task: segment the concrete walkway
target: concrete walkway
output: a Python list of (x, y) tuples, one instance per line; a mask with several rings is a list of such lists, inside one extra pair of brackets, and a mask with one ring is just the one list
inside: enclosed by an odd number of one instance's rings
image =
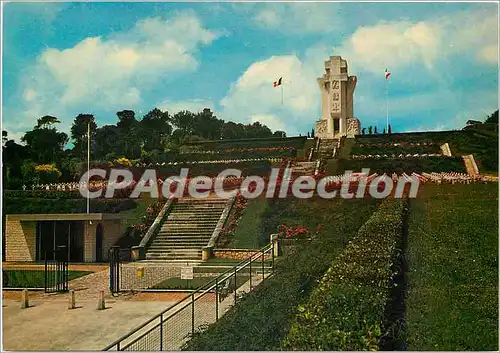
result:
[[(20, 309), (18, 300), (3, 298), (3, 349), (8, 350), (41, 350), (45, 351), (62, 350), (100, 350), (167, 308), (177, 303), (179, 297), (166, 296), (171, 301), (147, 300), (140, 294), (136, 296), (123, 296), (107, 300), (107, 310), (96, 310), (97, 302), (94, 289), (86, 287), (84, 282), (74, 283), (76, 289), (81, 287), (82, 291), (75, 291), (77, 309), (67, 310), (69, 294), (45, 295), (35, 295), (30, 302), (32, 308)], [(185, 301), (170, 310), (165, 317), (189, 303), (184, 309), (163, 324), (163, 350), (178, 350), (187, 340), (192, 328), (192, 314), (190, 301)], [(195, 299), (195, 328), (215, 322), (215, 295), (211, 292)], [(134, 350), (160, 350), (160, 330), (158, 326), (130, 348)], [(234, 293), (230, 293), (219, 305), (219, 319), (234, 303)], [(158, 324), (159, 320), (155, 321), (127, 340), (125, 344)], [(237, 290), (238, 294), (250, 291), (249, 280)], [(257, 286), (262, 280), (262, 274), (252, 277), (252, 286)], [(104, 277), (105, 270), (94, 274)], [(99, 282), (104, 283), (106, 278), (101, 278)]]

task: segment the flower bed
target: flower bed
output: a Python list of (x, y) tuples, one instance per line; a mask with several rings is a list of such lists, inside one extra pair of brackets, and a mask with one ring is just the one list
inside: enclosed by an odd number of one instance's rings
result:
[(310, 232), (308, 228), (301, 226), (287, 226), (283, 224), (278, 229), (278, 234), (280, 239), (306, 239), (310, 237)]
[(302, 148), (307, 139), (306, 135), (301, 137), (281, 138), (262, 138), (248, 139), (226, 140), (220, 140), (197, 142), (187, 144), (182, 147), (193, 151), (202, 150), (218, 150), (242, 148), (257, 148), (261, 147), (265, 148), (274, 147), (293, 147), (298, 149)]
[(160, 211), (165, 204), (165, 200), (157, 200), (148, 206), (146, 210), (146, 214), (142, 217), (142, 221), (132, 226), (139, 236), (143, 237), (151, 226), (158, 215)]
[[(49, 213), (86, 213), (86, 199), (82, 198), (78, 199), (58, 199), (36, 198), (31, 198), (28, 200), (25, 198), (9, 197), (4, 199), (4, 214), (26, 214)], [(90, 209), (92, 213), (117, 213), (137, 207), (136, 202), (131, 199), (99, 199), (90, 201)]]
[(236, 197), (230, 214), (219, 234), (219, 246), (227, 246), (231, 241), (231, 239), (234, 235), (236, 229), (246, 207), (248, 203), (247, 199), (240, 195), (237, 195)]
[(284, 342), (284, 348), (291, 350), (331, 350), (335, 351), (352, 350), (379, 350), (381, 337), (385, 332), (385, 311), (389, 296), (389, 291), (394, 285), (394, 278), (399, 271), (393, 265), (400, 252), (400, 241), (402, 236), (404, 200), (392, 200), (384, 203), (361, 228), (356, 236), (348, 245), (342, 254), (336, 258), (319, 284), (305, 304), (298, 306), (296, 318)]

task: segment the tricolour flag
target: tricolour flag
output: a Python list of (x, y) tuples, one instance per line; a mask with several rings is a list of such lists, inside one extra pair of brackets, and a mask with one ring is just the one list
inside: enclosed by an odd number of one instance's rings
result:
[(389, 72), (386, 68), (385, 73), (385, 79), (387, 80), (391, 74), (391, 72)]
[(273, 87), (277, 87), (281, 85), (282, 83), (282, 77), (281, 77), (276, 81), (275, 82), (274, 80)]

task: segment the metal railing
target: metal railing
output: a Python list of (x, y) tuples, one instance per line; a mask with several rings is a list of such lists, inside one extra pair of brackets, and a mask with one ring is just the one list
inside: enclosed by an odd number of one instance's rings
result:
[(273, 273), (275, 258), (275, 244), (272, 242), (230, 269), (188, 295), (183, 299), (145, 322), (103, 349), (105, 351), (111, 350), (122, 351), (146, 351), (179, 350), (190, 339), (191, 335), (215, 322), (241, 298)]

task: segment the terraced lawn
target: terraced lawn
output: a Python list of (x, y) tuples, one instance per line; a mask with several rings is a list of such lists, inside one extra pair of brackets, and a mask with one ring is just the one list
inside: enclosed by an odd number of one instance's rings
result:
[(425, 185), (421, 190), (418, 199), (412, 200), (410, 213), (408, 246), (409, 286), (406, 305), (407, 311), (407, 341), (409, 350), (498, 350), (498, 184), (457, 185)]
[(262, 217), (261, 234), (270, 234), (276, 232), (278, 226), (282, 224), (293, 226), (301, 225), (310, 229), (313, 234), (313, 240), (299, 243), (285, 258), (276, 263), (276, 273), (249, 293), (220, 320), (202, 333), (196, 333), (194, 338), (183, 348), (189, 350), (280, 350), (282, 340), (286, 337), (295, 316), (297, 305), (304, 301), (328, 268), (334, 258), (339, 254), (377, 207), (378, 201), (372, 200), (345, 200), (339, 199), (329, 200), (314, 198), (312, 199), (281, 199), (269, 200), (268, 208)]

